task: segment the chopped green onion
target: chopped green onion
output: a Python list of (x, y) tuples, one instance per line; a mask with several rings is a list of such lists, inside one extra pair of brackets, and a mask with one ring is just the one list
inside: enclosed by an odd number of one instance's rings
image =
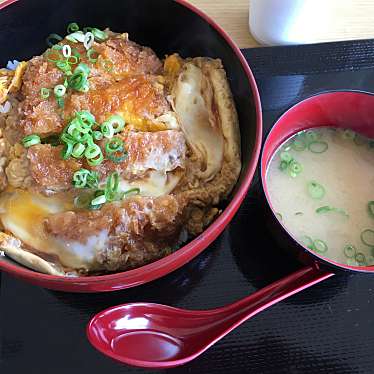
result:
[(321, 213), (325, 213), (329, 212), (333, 210), (333, 208), (328, 206), (325, 206), (321, 207), (317, 209), (316, 208), (316, 213), (320, 214)]
[(61, 157), (65, 160), (69, 159), (72, 153), (73, 149), (73, 144), (71, 143), (65, 143), (65, 145), (61, 153)]
[(101, 195), (95, 198), (91, 201), (91, 205), (94, 206), (100, 205), (100, 206), (105, 203), (106, 203), (107, 199), (106, 201), (106, 198), (104, 194), (102, 195)]
[(323, 153), (328, 150), (328, 145), (326, 142), (322, 141), (312, 141), (308, 146), (308, 148), (311, 152), (316, 153)]
[(75, 188), (97, 188), (99, 182), (98, 177), (98, 173), (93, 171), (90, 171), (86, 169), (79, 169), (81, 170), (75, 172), (73, 176), (73, 184)]
[(66, 132), (74, 138), (76, 139), (74, 140), (80, 141), (80, 139), (77, 139), (77, 136), (76, 131), (81, 132), (76, 128), (81, 125), (80, 121), (75, 118), (67, 125)]
[(63, 60), (63, 57), (61, 53), (57, 50), (53, 48), (50, 50), (46, 51), (45, 56), (47, 60), (47, 61), (55, 63), (64, 61)]
[(69, 56), (66, 61), (69, 65), (76, 65), (79, 61), (79, 57), (78, 57), (75, 55), (71, 56)]
[(87, 147), (84, 154), (87, 159), (93, 159), (100, 155), (101, 154), (101, 150), (99, 146), (95, 144), (91, 144), (93, 145), (89, 145), (89, 147)]
[(114, 134), (114, 129), (111, 123), (107, 122), (104, 122), (101, 126), (101, 131), (104, 137), (108, 138), (112, 138)]
[(301, 173), (303, 169), (302, 165), (298, 162), (294, 160), (292, 161), (291, 161), (288, 167), (288, 172), (290, 176), (294, 178), (299, 174)]
[(287, 170), (288, 166), (289, 163), (285, 161), (281, 161), (279, 168), (280, 166), (280, 170), (284, 171)]
[(123, 191), (124, 196), (127, 196), (137, 194), (135, 195), (140, 194), (140, 189), (138, 188), (133, 188), (128, 190), (124, 192)]
[(62, 51), (63, 55), (65, 58), (69, 58), (71, 55), (72, 50), (71, 49), (70, 45), (66, 44), (64, 45), (63, 46)]
[(101, 64), (102, 68), (108, 72), (110, 72), (114, 69), (113, 68), (114, 65), (112, 61), (106, 59), (102, 59), (104, 60), (101, 60)]
[(84, 36), (85, 34), (81, 31), (76, 31), (66, 36), (65, 38), (70, 41), (74, 43), (81, 42), (85, 41), (84, 40)]
[(124, 152), (122, 156), (116, 156), (112, 154), (110, 154), (108, 155), (108, 159), (115, 163), (120, 163), (124, 161), (127, 157), (127, 152)]
[(106, 187), (111, 190), (113, 191), (117, 191), (119, 186), (119, 176), (118, 172), (114, 172), (108, 177)]
[(374, 219), (374, 201), (369, 201), (368, 204), (368, 212), (372, 219), (373, 217)]
[(123, 144), (124, 144), (123, 140), (117, 137), (113, 138), (109, 141), (106, 143), (105, 148), (107, 154), (111, 154), (117, 152), (122, 152), (123, 150)]
[(96, 158), (87, 159), (88, 164), (91, 166), (96, 166), (100, 164), (104, 159), (104, 157), (101, 151)]
[(87, 64), (83, 63), (80, 63), (76, 68), (74, 71), (74, 73), (75, 73), (81, 72), (88, 76), (90, 73), (90, 69)]
[(305, 236), (301, 237), (301, 243), (306, 247), (310, 249), (314, 249), (314, 245), (313, 240), (310, 236), (303, 235)]
[(97, 188), (99, 183), (99, 180), (98, 173), (94, 171), (89, 171), (86, 178), (86, 187), (91, 188)]
[(71, 66), (69, 64), (66, 60), (61, 60), (56, 62), (56, 67), (67, 75), (71, 75), (72, 74), (71, 70)]
[(76, 113), (77, 118), (83, 123), (89, 126), (93, 126), (95, 123), (95, 117), (91, 112), (87, 111), (80, 111)]
[(95, 38), (94, 37), (93, 33), (89, 32), (87, 32), (84, 37), (84, 39), (83, 44), (86, 50), (89, 50), (92, 46)]
[(35, 134), (30, 135), (26, 136), (25, 136), (22, 141), (24, 147), (27, 148), (28, 148), (34, 145), (42, 143), (41, 142), (41, 140), (39, 136)]
[(78, 60), (80, 60), (81, 56), (79, 52), (76, 48), (72, 48), (72, 55), (76, 57), (77, 57)]
[(99, 55), (99, 53), (92, 48), (90, 48), (87, 52), (87, 57), (89, 61), (89, 62), (94, 63), (96, 63), (98, 59)]
[(317, 214), (321, 214), (331, 212), (335, 212), (343, 215), (344, 216), (349, 217), (349, 216), (346, 211), (342, 209), (329, 206), (324, 206), (317, 208), (316, 211)]
[(308, 130), (307, 132), (306, 130), (305, 137), (306, 139), (308, 144), (315, 142), (319, 139), (320, 135), (320, 134), (313, 130)]
[(317, 239), (313, 241), (313, 246), (315, 251), (321, 253), (323, 253), (327, 252), (328, 248), (327, 244), (323, 241), (319, 239)]
[(118, 172), (113, 172), (108, 178), (106, 183), (105, 194), (106, 201), (111, 201), (115, 200), (116, 195), (118, 191), (119, 183), (119, 176)]
[(83, 135), (77, 137), (78, 141), (84, 144), (91, 145), (95, 144), (94, 143), (92, 135), (91, 135), (88, 133), (83, 133)]
[(125, 125), (125, 121), (124, 120), (121, 116), (117, 115), (112, 115), (106, 122), (113, 126), (114, 132), (114, 133), (118, 133), (122, 131)]
[(84, 92), (85, 93), (89, 91), (89, 83), (87, 82), (82, 86), (81, 91), (82, 92)]
[(97, 41), (101, 42), (106, 40), (108, 37), (107, 33), (103, 31), (93, 27), (91, 31)]
[(44, 88), (41, 88), (40, 93), (41, 98), (43, 99), (47, 99), (50, 95), (50, 89), (46, 88), (42, 87)]
[(63, 39), (60, 35), (53, 33), (47, 37), (46, 42), (49, 47), (53, 47), (56, 44), (63, 40)]
[[(88, 134), (91, 130), (91, 125), (83, 122), (78, 119), (79, 118), (74, 118), (70, 123), (67, 129), (67, 132), (71, 135), (78, 141), (82, 142), (82, 134)], [(89, 141), (89, 138), (85, 139)]]
[(341, 134), (343, 139), (349, 140), (353, 140), (355, 137), (355, 132), (353, 130), (349, 129), (344, 129)]
[(285, 162), (290, 163), (293, 159), (292, 155), (288, 152), (281, 152), (280, 155), (280, 159)]
[(68, 78), (68, 86), (72, 88), (79, 91), (87, 84), (88, 84), (87, 77), (87, 75), (82, 72), (76, 72)]
[(374, 231), (370, 229), (365, 229), (367, 230), (362, 231), (360, 236), (363, 243), (364, 244), (371, 247), (374, 247)]
[(99, 177), (97, 172), (93, 171), (91, 171), (89, 175), (87, 177), (87, 186), (90, 188), (97, 188), (99, 183)]
[(307, 184), (308, 194), (314, 199), (321, 199), (324, 197), (325, 193), (325, 188), (320, 184), (315, 181), (312, 181)]
[(70, 123), (65, 130), (68, 134), (66, 142), (70, 142), (77, 143), (75, 142), (85, 143), (89, 144), (94, 142), (93, 141), (92, 136), (89, 134), (90, 130), (90, 126), (86, 125), (75, 118)]
[(349, 214), (343, 209), (339, 208), (335, 208), (332, 210), (336, 213), (338, 213), (342, 215), (347, 218), (349, 218)]
[(347, 258), (353, 258), (356, 254), (357, 251), (355, 246), (351, 245), (346, 245), (344, 248), (344, 253)]
[(307, 145), (303, 139), (295, 139), (291, 145), (292, 149), (299, 152), (305, 150)]
[(59, 84), (54, 87), (54, 93), (56, 97), (60, 97), (64, 96), (66, 92), (66, 88), (63, 84)]
[(76, 139), (71, 135), (64, 130), (65, 131), (61, 134), (60, 139), (62, 142), (67, 143), (74, 145), (76, 143)]
[(64, 99), (61, 97), (56, 97), (57, 105), (58, 103), (59, 108), (64, 108)]
[(72, 156), (75, 158), (81, 158), (83, 155), (86, 148), (82, 143), (77, 143), (74, 147), (72, 152)]
[(70, 34), (79, 30), (79, 25), (77, 23), (73, 22), (74, 23), (70, 23), (67, 27), (67, 33)]
[(103, 139), (103, 135), (101, 131), (93, 131), (92, 135), (95, 140), (99, 140)]
[(84, 188), (86, 187), (87, 177), (90, 173), (90, 171), (85, 169), (81, 169), (81, 170), (76, 171), (73, 176), (73, 184), (75, 188)]
[(354, 257), (357, 262), (361, 265), (365, 265), (366, 263), (366, 258), (364, 254), (360, 252), (359, 252), (357, 253), (356, 253), (355, 257)]

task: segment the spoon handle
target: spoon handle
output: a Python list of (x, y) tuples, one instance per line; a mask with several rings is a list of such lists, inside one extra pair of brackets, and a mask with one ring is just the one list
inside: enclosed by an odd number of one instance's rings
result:
[(217, 309), (217, 313), (227, 312), (227, 316), (222, 327), (226, 328), (224, 332), (221, 336), (222, 337), (250, 318), (258, 313), (279, 302), (334, 275), (333, 273), (320, 269), (315, 266), (307, 266), (267, 286), (245, 298), (227, 306)]

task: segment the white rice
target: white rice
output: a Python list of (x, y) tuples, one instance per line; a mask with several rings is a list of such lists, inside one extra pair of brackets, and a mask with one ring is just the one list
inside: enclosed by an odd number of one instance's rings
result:
[(9, 112), (11, 108), (11, 104), (10, 101), (6, 101), (3, 105), (0, 105), (0, 113), (1, 113), (5, 114)]
[(15, 70), (19, 64), (20, 62), (16, 60), (12, 60), (14, 61), (8, 61), (6, 68), (9, 70)]

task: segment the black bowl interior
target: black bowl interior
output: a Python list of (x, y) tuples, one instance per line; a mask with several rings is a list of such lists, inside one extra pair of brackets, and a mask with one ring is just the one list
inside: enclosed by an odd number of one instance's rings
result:
[(82, 26), (94, 26), (100, 28), (108, 27), (117, 32), (128, 32), (131, 39), (139, 43), (151, 47), (162, 59), (165, 55), (177, 52), (184, 57), (205, 56), (215, 58), (221, 58), (226, 69), (238, 111), (241, 129), (243, 157), (243, 166), (242, 178), (250, 162), (254, 150), (256, 129), (256, 115), (253, 97), (247, 76), (239, 60), (233, 50), (217, 30), (201, 17), (183, 5), (172, 0), (31, 0), (19, 0), (0, 11), (0, 66), (5, 66), (9, 59), (25, 60), (42, 53), (47, 47), (45, 42), (46, 38), (50, 33), (65, 34), (67, 25), (71, 22), (76, 22)]

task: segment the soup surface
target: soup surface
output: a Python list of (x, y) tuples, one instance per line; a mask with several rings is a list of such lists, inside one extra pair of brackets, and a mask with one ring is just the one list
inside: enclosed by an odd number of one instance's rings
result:
[(279, 218), (295, 239), (317, 253), (334, 261), (354, 266), (374, 265), (374, 141), (352, 131), (325, 127), (315, 130), (304, 131), (295, 135), (284, 143), (273, 156), (269, 164), (266, 177), (271, 203)]

